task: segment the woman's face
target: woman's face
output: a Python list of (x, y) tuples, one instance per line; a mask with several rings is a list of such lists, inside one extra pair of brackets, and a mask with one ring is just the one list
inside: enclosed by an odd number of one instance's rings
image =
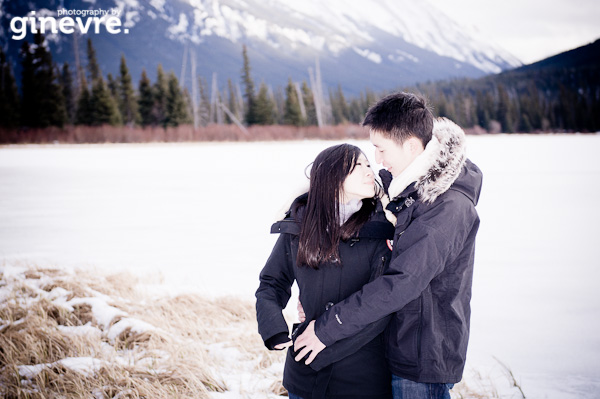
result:
[(358, 159), (356, 165), (351, 173), (345, 178), (342, 188), (342, 202), (347, 203), (354, 199), (359, 200), (366, 198), (372, 198), (375, 194), (375, 190), (374, 173), (370, 166), (369, 162), (363, 154), (361, 154)]

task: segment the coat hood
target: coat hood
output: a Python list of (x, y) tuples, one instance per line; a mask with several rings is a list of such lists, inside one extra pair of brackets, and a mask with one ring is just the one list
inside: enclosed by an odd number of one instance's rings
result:
[[(437, 197), (448, 190), (461, 174), (467, 161), (466, 154), (466, 140), (464, 131), (453, 122), (445, 118), (437, 118), (434, 123), (433, 136), (423, 152), (399, 175), (392, 179), (388, 189), (389, 198), (393, 199), (399, 196), (409, 186), (414, 183), (419, 196), (422, 201), (428, 203), (434, 202)], [(479, 190), (472, 190), (470, 198), (476, 202)]]

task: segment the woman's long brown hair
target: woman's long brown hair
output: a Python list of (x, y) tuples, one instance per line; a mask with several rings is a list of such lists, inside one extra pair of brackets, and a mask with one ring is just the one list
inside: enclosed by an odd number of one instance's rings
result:
[(354, 169), (362, 152), (358, 147), (348, 144), (342, 144), (327, 148), (318, 155), (312, 165), (310, 173), (310, 186), (307, 201), (301, 222), (297, 260), (297, 264), (301, 266), (306, 265), (317, 270), (321, 263), (327, 262), (340, 263), (338, 247), (341, 239), (345, 241), (356, 235), (360, 229), (368, 220), (375, 207), (376, 202), (375, 198), (362, 199), (362, 208), (354, 214), (341, 226), (339, 208), (345, 179)]

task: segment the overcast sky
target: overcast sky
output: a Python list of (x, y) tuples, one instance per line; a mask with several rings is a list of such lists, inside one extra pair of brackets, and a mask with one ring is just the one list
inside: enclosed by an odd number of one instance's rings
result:
[(493, 39), (496, 43), (526, 64), (531, 63), (573, 48), (581, 46), (600, 38), (600, 0), (428, 0), (436, 7), (461, 24), (475, 26), (479, 31)]

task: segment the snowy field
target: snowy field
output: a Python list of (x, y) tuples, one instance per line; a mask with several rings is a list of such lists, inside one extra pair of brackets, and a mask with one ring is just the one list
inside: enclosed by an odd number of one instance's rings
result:
[[(218, 143), (68, 146), (64, 145), (0, 147), (0, 262), (25, 261), (64, 268), (94, 268), (107, 272), (129, 271), (155, 282), (151, 288), (160, 293), (194, 292), (209, 296), (235, 295), (252, 301), (259, 274), (276, 237), (268, 234), (270, 225), (279, 215), (278, 211), (306, 182), (303, 171), (320, 150), (337, 142), (304, 141), (272, 143)], [(484, 185), (478, 209), (482, 222), (477, 244), (473, 300), (472, 334), (466, 377), (476, 374), (493, 382), (499, 397), (517, 397), (497, 359), (508, 366), (528, 398), (585, 399), (600, 398), (600, 310), (598, 245), (600, 218), (597, 202), (600, 191), (600, 135), (469, 136), (469, 156), (484, 172)], [(370, 158), (374, 154), (368, 141), (356, 142)]]

